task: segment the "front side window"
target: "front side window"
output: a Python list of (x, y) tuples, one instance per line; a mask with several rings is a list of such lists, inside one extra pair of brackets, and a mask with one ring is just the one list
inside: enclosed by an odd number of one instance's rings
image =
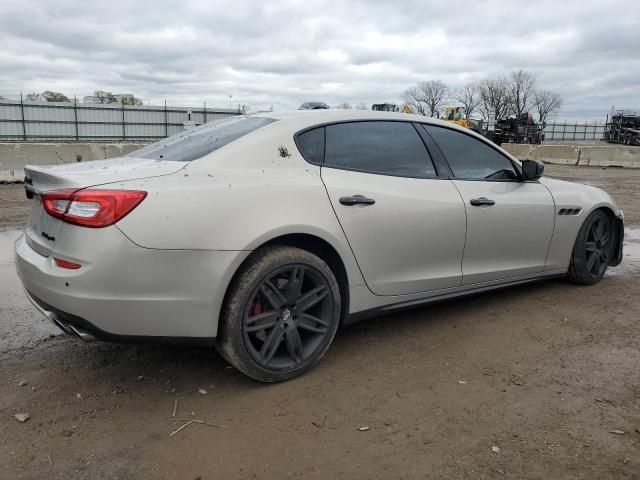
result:
[(324, 166), (370, 173), (419, 178), (431, 178), (436, 176), (436, 172), (427, 150), (413, 124), (406, 122), (373, 121), (333, 124), (325, 127), (325, 149)]
[(506, 157), (485, 143), (469, 135), (451, 129), (429, 125), (425, 125), (426, 131), (432, 136), (448, 162), (455, 177), (459, 179), (486, 180), (517, 180), (518, 176), (511, 161)]
[(195, 128), (189, 129), (132, 152), (128, 156), (161, 160), (167, 160), (188, 162), (202, 157), (258, 129), (275, 121), (274, 119), (262, 117), (252, 117), (234, 116), (201, 125)]

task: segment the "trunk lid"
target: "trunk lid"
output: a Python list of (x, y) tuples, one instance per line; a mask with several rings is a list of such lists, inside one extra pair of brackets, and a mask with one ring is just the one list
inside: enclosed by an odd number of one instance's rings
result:
[(130, 157), (120, 157), (111, 159), (70, 164), (39, 166), (28, 165), (24, 168), (26, 177), (24, 181), (40, 193), (61, 188), (83, 188), (115, 182), (143, 178), (160, 176), (174, 173), (185, 167), (189, 162), (183, 162)]
[(122, 181), (166, 175), (174, 173), (185, 167), (189, 162), (183, 162), (127, 157), (120, 157), (111, 159), (61, 165), (37, 166), (25, 166), (25, 184), (27, 195), (32, 201), (29, 217), (25, 231), (27, 242), (34, 250), (44, 256), (49, 256), (54, 248), (64, 221), (49, 215), (45, 210), (42, 203), (42, 194), (54, 190), (66, 188), (73, 188), (80, 189)]

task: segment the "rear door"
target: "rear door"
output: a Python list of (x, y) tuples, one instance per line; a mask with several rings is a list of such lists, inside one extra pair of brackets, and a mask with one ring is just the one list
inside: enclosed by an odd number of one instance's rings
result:
[[(460, 196), (450, 181), (440, 178), (422, 139), (415, 126), (408, 122), (384, 121), (335, 123), (325, 127), (324, 163), (320, 172), (333, 207), (370, 290), (377, 295), (401, 295), (458, 286), (461, 280), (461, 264), (465, 234), (465, 212)], [(322, 138), (315, 132), (315, 139)], [(321, 151), (317, 144), (315, 152)]]
[(547, 188), (537, 181), (520, 181), (519, 174), (510, 159), (487, 142), (457, 130), (427, 124), (426, 128), (444, 155), (452, 171), (453, 183), (462, 196), (467, 214), (467, 228), (466, 243), (462, 265), (464, 285), (511, 278), (543, 271), (555, 221), (555, 207), (553, 199)]

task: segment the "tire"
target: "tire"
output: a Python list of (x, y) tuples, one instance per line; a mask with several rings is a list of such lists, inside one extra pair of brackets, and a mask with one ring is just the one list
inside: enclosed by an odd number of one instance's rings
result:
[(613, 223), (610, 217), (603, 210), (596, 210), (589, 215), (583, 224), (578, 234), (572, 253), (568, 276), (572, 282), (585, 285), (591, 285), (597, 283), (603, 278), (612, 255), (615, 235), (613, 229)]
[(308, 251), (292, 247), (275, 245), (255, 251), (236, 276), (232, 284), (223, 307), (221, 328), (216, 343), (217, 349), (233, 366), (251, 378), (263, 382), (280, 382), (302, 375), (314, 367), (324, 355), (334, 338), (340, 321), (341, 301), (338, 283), (332, 271), (324, 261)]

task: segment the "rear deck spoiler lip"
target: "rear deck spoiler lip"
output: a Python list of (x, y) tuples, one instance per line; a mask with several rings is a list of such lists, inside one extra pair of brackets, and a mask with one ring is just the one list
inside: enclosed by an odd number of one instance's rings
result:
[(32, 181), (29, 177), (25, 177), (24, 183), (25, 187), (26, 196), (28, 199), (32, 199), (35, 195), (42, 195), (43, 192), (39, 190), (32, 185)]

